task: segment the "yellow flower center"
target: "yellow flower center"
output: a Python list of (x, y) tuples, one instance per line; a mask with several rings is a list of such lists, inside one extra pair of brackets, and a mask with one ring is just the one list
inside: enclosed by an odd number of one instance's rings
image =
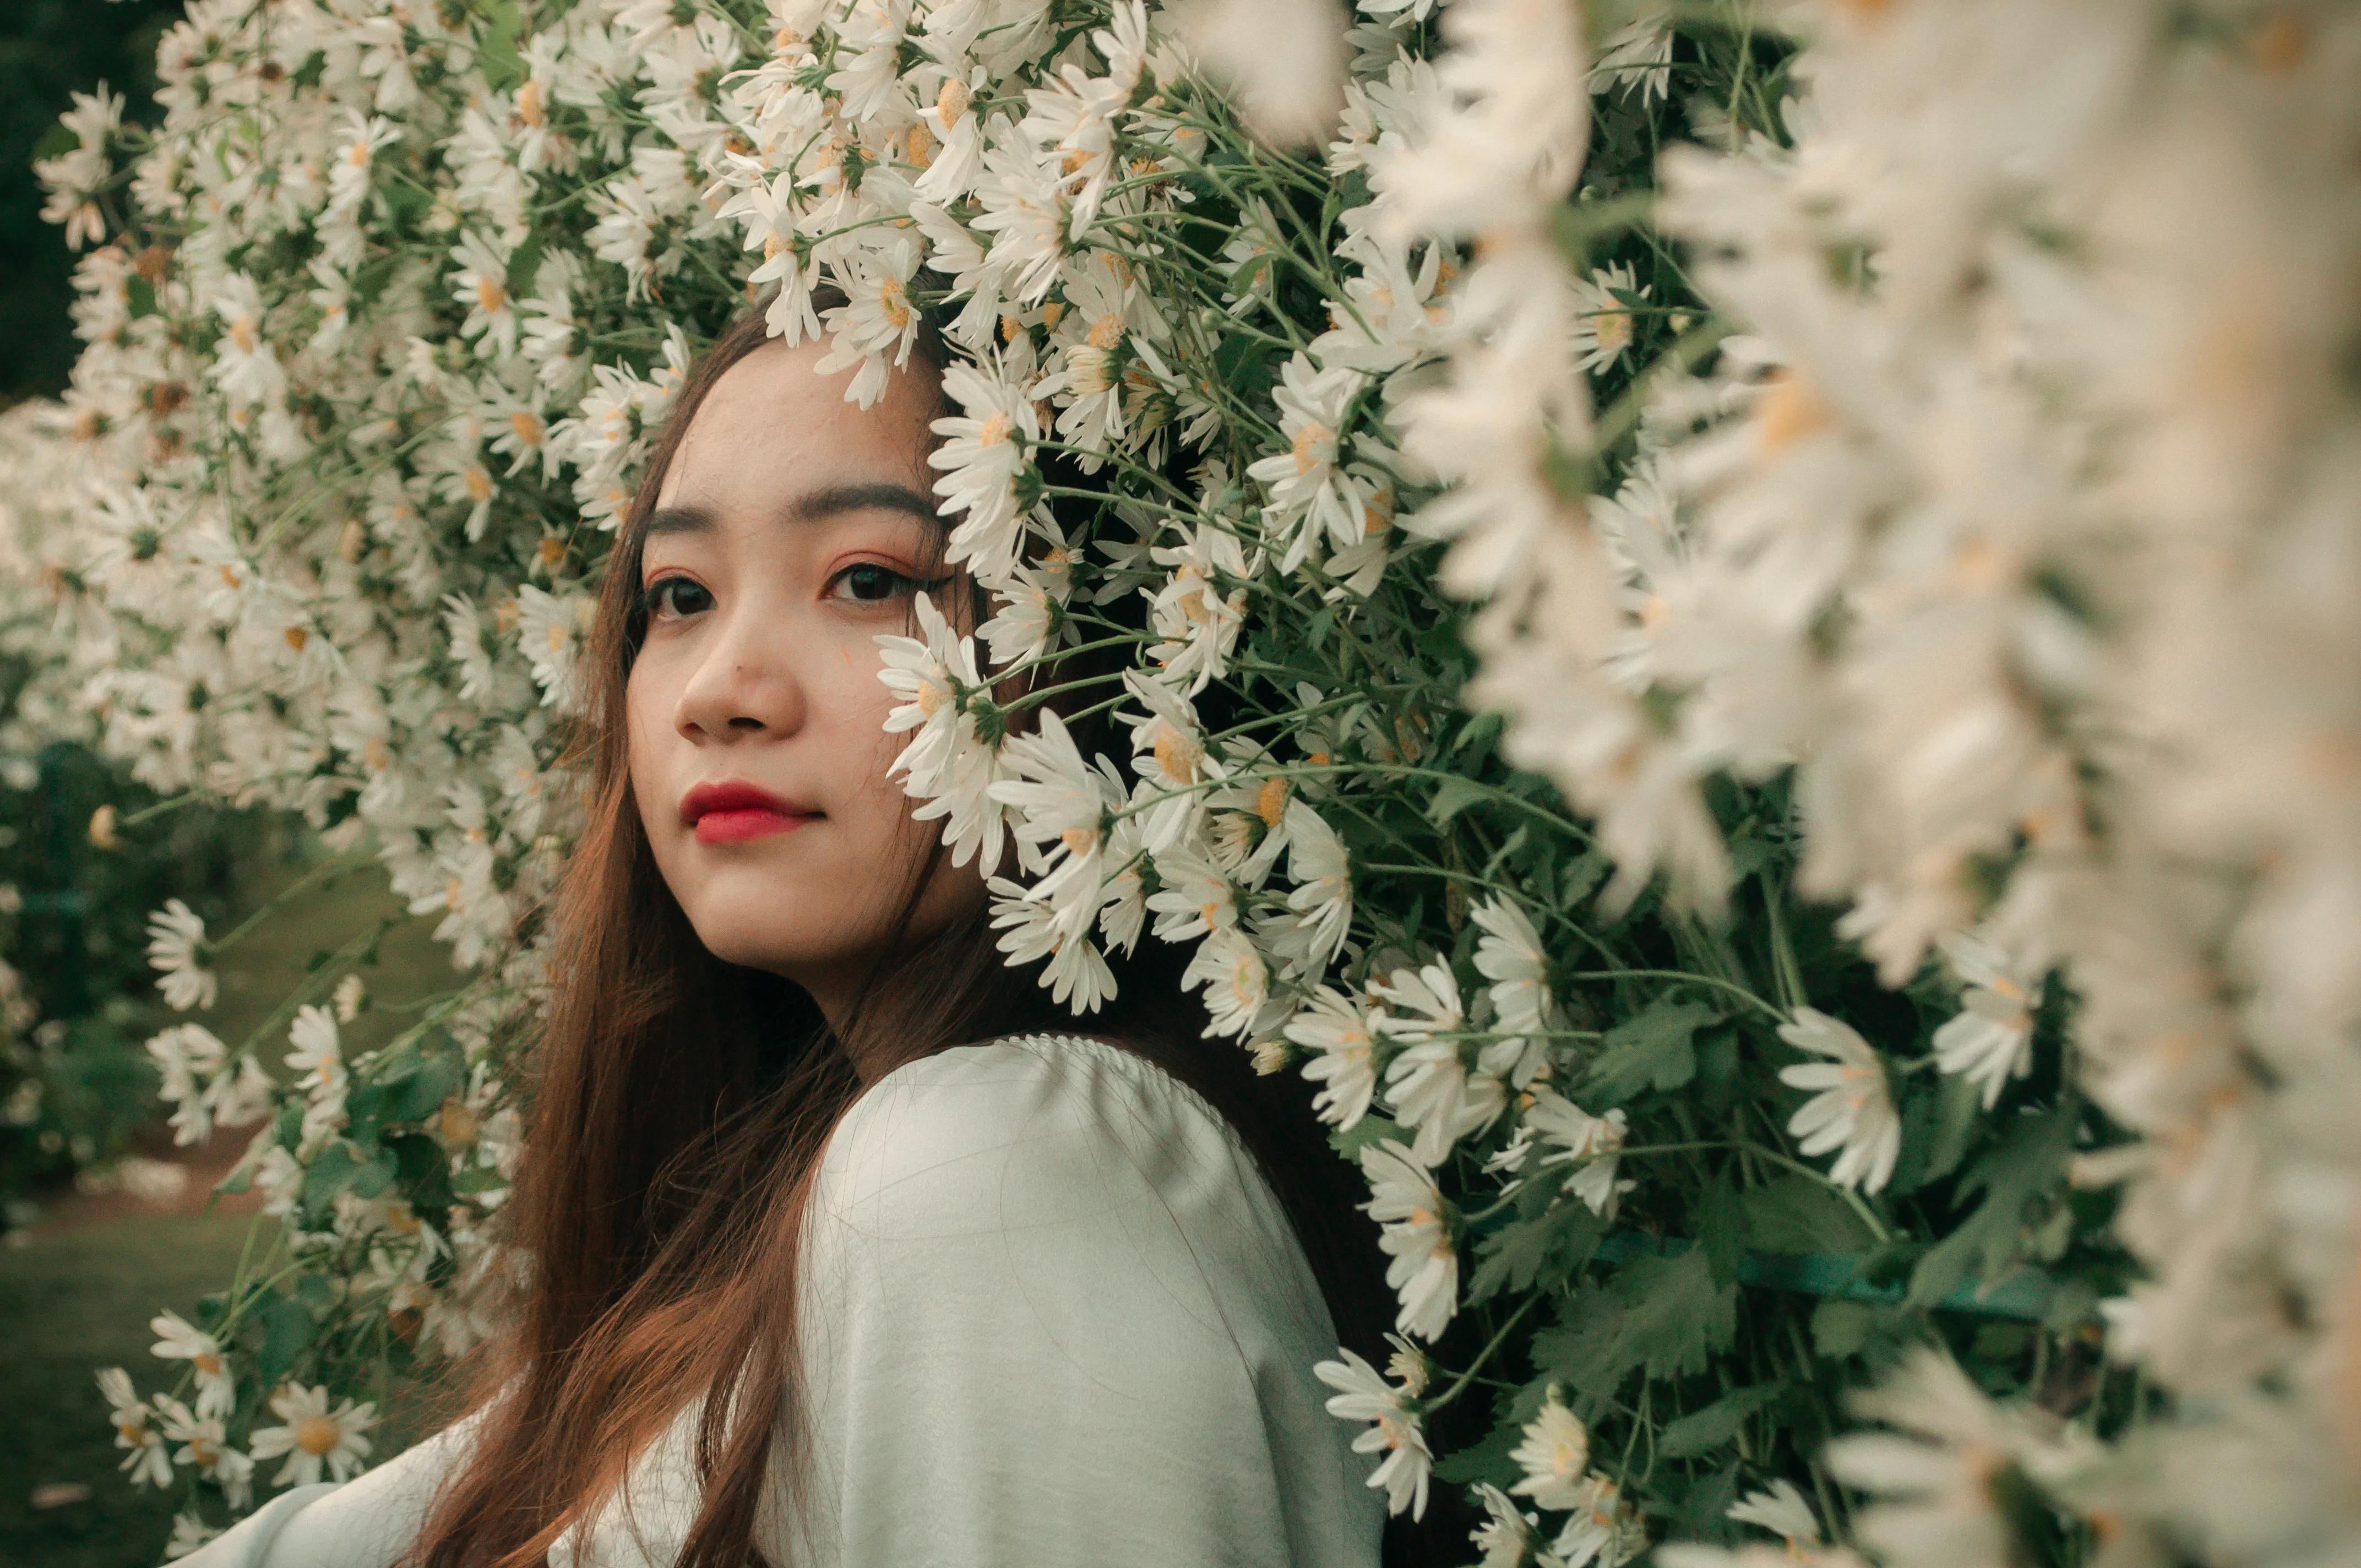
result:
[(1777, 372), (1756, 407), (1757, 433), (1762, 452), (1766, 455), (1775, 455), (1832, 422), (1833, 412), (1802, 378), (1789, 371)]
[(1153, 746), (1153, 753), (1160, 769), (1168, 778), (1180, 784), (1194, 784), (1197, 780), (1198, 748), (1182, 733), (1168, 722), (1160, 722)]
[(1334, 440), (1335, 432), (1316, 421), (1307, 421), (1296, 431), (1291, 451), (1298, 474), (1307, 473), (1324, 460), (1324, 455), (1320, 449)]
[(293, 1430), (293, 1444), (302, 1452), (316, 1456), (325, 1456), (336, 1447), (342, 1434), (339, 1423), (326, 1415), (313, 1415), (306, 1417), (295, 1423)]
[(938, 93), (936, 107), (939, 120), (947, 135), (966, 113), (971, 101), (971, 93), (966, 84), (957, 78), (947, 78)]
[(1279, 826), (1290, 788), (1290, 781), (1277, 776), (1264, 780), (1257, 793), (1255, 806), (1256, 812), (1268, 828), (1275, 828)]

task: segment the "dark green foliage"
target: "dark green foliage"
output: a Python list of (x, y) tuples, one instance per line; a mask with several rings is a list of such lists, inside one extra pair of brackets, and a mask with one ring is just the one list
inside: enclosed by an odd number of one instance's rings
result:
[(126, 117), (152, 122), (155, 49), (164, 28), (181, 13), (181, 0), (12, 0), (0, 10), (0, 323), (5, 323), (5, 353), (0, 356), (0, 405), (62, 391), (77, 349), (70, 319), (71, 259), (58, 228), (41, 220), (42, 194), (30, 167), (35, 157), (61, 150), (51, 139), (74, 91), (92, 92), (101, 81), (127, 100)]

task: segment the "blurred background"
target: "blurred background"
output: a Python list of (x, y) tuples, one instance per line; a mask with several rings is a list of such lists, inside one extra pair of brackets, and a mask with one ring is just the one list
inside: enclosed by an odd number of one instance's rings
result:
[[(396, 1003), (448, 983), (448, 958), (431, 942), (432, 919), (407, 916), (375, 867), (322, 874), (330, 855), (299, 820), (162, 801), (80, 746), (34, 743), (16, 714), (27, 662), (0, 652), (0, 1568), (148, 1568), (170, 1532), (172, 1496), (127, 1484), (93, 1366), (150, 1366), (148, 1321), (166, 1307), (193, 1318), (201, 1295), (227, 1282), (244, 1248), (271, 1245), (253, 1195), (213, 1197), (255, 1129), (231, 1128), (195, 1146), (175, 1146), (143, 1040), (182, 1018), (158, 996), (146, 956), (148, 916), (178, 897), (221, 933), (273, 902), (293, 917), (269, 921), (221, 959), (219, 1003), (197, 1017), (227, 1043), (286, 1027), (279, 1005), (302, 974), (375, 923), (392, 921), (363, 976), (376, 997)], [(11, 0), (0, 9), (0, 409), (63, 390), (77, 349), (69, 317), (71, 260), (57, 227), (44, 221), (31, 160), (53, 150), (58, 115), (101, 82), (128, 98), (126, 119), (148, 119), (159, 35), (182, 8), (173, 0)], [(350, 1048), (364, 1049), (398, 1026), (397, 1015), (379, 1009), (346, 1029)]]

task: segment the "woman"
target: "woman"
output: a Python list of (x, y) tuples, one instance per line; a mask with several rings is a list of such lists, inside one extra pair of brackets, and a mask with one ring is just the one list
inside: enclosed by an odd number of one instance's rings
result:
[(1311, 1367), (1343, 1343), (1383, 1360), (1381, 1260), (1351, 1180), (1287, 1078), (1258, 1079), (1179, 987), (1175, 952), (1146, 942), (1089, 1036), (994, 948), (982, 856), (957, 865), (894, 783), (878, 633), (908, 630), (920, 592), (971, 630), (989, 607), (964, 575), (945, 567), (927, 458), (941, 403), (939, 341), (866, 411), (819, 365), (826, 345), (767, 341), (758, 310), (720, 338), (685, 386), (611, 560), (590, 641), (590, 819), (558, 900), (555, 981), (510, 1236), (534, 1264), (508, 1332), (485, 1358), (471, 1410), (434, 1438), (346, 1486), (296, 1488), (187, 1561), (197, 1568), (560, 1567), (1047, 1568), (1115, 1563), (1357, 1567), (1441, 1560), (1385, 1512)]

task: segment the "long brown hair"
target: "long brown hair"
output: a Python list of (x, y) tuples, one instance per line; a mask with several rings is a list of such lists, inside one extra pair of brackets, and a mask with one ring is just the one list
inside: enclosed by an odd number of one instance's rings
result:
[[(896, 1065), (961, 1043), (1031, 1031), (1088, 1032), (1149, 1058), (1199, 1092), (1235, 1126), (1294, 1224), (1344, 1343), (1382, 1365), (1390, 1294), (1357, 1178), (1328, 1147), (1296, 1075), (1257, 1076), (1235, 1043), (1203, 1038), (1203, 1003), (1181, 991), (1182, 950), (1150, 938), (1130, 957), (1110, 952), (1119, 993), (1087, 1021), (1051, 1003), (1031, 970), (1005, 963), (982, 916), (917, 941), (907, 939), (917, 896), (947, 851), (928, 824), (904, 823), (928, 839), (902, 903), (895, 938), (848, 1019), (833, 1031), (804, 990), (781, 977), (714, 958), (659, 875), (630, 786), (624, 708), (627, 676), (644, 630), (637, 591), (648, 516), (686, 427), (720, 375), (767, 339), (759, 307), (720, 334), (684, 382), (609, 561), (585, 657), (589, 696), (572, 751), (590, 773), (586, 827), (555, 901), (554, 990), (534, 1062), (524, 1157), (501, 1223), (530, 1266), (508, 1328), (479, 1354), (467, 1386), (481, 1423), (464, 1466), (439, 1497), (410, 1557), (421, 1568), (541, 1568), (551, 1543), (614, 1493), (637, 1453), (702, 1393), (707, 1397), (694, 1438), (702, 1494), (679, 1568), (745, 1568), (763, 1561), (753, 1541), (764, 1486), (784, 1475), (790, 1517), (802, 1506), (796, 1299), (803, 1217), (823, 1145), (862, 1088), (853, 1059)], [(1390, 1523), (1385, 1561), (1406, 1566), (1464, 1555), (1466, 1522), (1439, 1494), (1423, 1527)], [(1104, 714), (1077, 725), (1085, 756), (1109, 728)], [(948, 353), (930, 331), (917, 347), (938, 374)]]

